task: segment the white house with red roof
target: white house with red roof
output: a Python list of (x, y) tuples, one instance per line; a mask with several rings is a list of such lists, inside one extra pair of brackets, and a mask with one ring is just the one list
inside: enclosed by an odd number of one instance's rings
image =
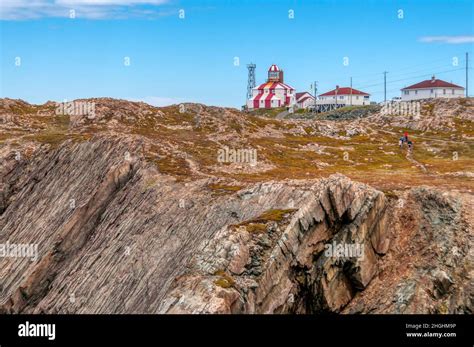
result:
[(315, 105), (314, 104), (315, 97), (311, 94), (308, 92), (299, 92), (301, 93), (296, 93), (296, 103), (299, 109), (300, 108), (306, 109), (309, 108), (311, 106)]
[(273, 64), (268, 71), (268, 78), (266, 82), (252, 89), (252, 97), (247, 102), (247, 109), (271, 108), (282, 107), (286, 106), (289, 107), (296, 104), (296, 95), (294, 88), (284, 83), (283, 72), (277, 65)]
[(464, 96), (464, 87), (457, 85), (435, 78), (433, 75), (430, 80), (426, 80), (409, 86), (401, 89), (401, 100), (404, 101), (433, 98), (456, 98)]
[(336, 86), (336, 88), (323, 94), (320, 94), (317, 103), (323, 105), (329, 104), (346, 105), (370, 105), (370, 94), (348, 87), (342, 87)]

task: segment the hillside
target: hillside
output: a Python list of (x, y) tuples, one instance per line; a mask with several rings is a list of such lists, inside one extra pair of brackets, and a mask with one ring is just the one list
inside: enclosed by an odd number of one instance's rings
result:
[[(95, 313), (223, 313), (282, 312), (311, 313), (329, 312), (350, 313), (472, 313), (472, 282), (474, 139), (474, 101), (470, 99), (423, 101), (419, 117), (388, 115), (373, 111), (347, 119), (277, 119), (243, 113), (235, 109), (188, 104), (157, 108), (143, 103), (104, 98), (75, 101), (95, 104), (94, 116), (57, 115), (55, 102), (35, 106), (20, 100), (0, 99), (0, 243), (37, 243), (40, 257), (35, 262), (25, 258), (0, 258), (0, 312)], [(326, 243), (359, 243), (364, 249), (364, 259), (326, 257), (324, 250)], [(257, 154), (253, 161), (219, 160), (221, 152), (244, 149)], [(398, 138), (407, 130), (415, 146), (412, 154), (398, 147)]]

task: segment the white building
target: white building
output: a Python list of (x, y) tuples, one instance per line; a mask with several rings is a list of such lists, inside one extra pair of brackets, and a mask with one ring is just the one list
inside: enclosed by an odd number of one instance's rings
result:
[(301, 109), (301, 108), (306, 109), (314, 105), (314, 101), (315, 99), (313, 95), (312, 95), (308, 92), (302, 92), (300, 93), (296, 93), (296, 101), (297, 107)]
[(336, 89), (330, 91), (323, 94), (319, 95), (319, 99), (317, 100), (317, 104), (325, 105), (329, 104), (346, 105), (370, 105), (370, 94), (348, 87), (342, 87), (336, 86)]
[(276, 65), (272, 65), (269, 69), (267, 82), (252, 89), (252, 96), (247, 102), (247, 109), (271, 108), (288, 106), (292, 106), (296, 104), (296, 96), (295, 89), (283, 82), (283, 71)]
[(404, 101), (432, 98), (458, 98), (464, 96), (464, 88), (460, 86), (442, 80), (436, 79), (434, 75), (430, 80), (426, 80), (401, 89), (401, 100)]

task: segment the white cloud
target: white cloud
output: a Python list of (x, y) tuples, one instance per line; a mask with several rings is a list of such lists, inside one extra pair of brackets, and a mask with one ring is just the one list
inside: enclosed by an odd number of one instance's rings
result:
[(466, 35), (464, 36), (432, 36), (420, 37), (419, 41), (427, 43), (437, 43), (456, 44), (473, 43), (474, 41), (474, 36), (470, 35)]
[(59, 5), (71, 6), (84, 5), (109, 5), (128, 6), (142, 4), (160, 5), (166, 3), (168, 0), (56, 0), (55, 3)]
[[(47, 17), (69, 18), (70, 14), (70, 10), (74, 10), (76, 18), (97, 19), (118, 19), (134, 17), (156, 18), (166, 14), (158, 9), (159, 6), (166, 4), (169, 0), (1, 0), (0, 7), (0, 19), (5, 20), (14, 20), (35, 19)], [(146, 10), (143, 6), (147, 6)]]

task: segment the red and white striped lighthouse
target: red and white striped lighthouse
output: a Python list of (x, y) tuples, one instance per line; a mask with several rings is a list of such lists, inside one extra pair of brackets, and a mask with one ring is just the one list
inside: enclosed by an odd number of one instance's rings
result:
[(273, 63), (268, 70), (268, 78), (266, 82), (252, 89), (252, 97), (247, 102), (247, 106), (249, 109), (270, 108), (289, 106), (296, 104), (295, 89), (283, 82), (283, 70)]

